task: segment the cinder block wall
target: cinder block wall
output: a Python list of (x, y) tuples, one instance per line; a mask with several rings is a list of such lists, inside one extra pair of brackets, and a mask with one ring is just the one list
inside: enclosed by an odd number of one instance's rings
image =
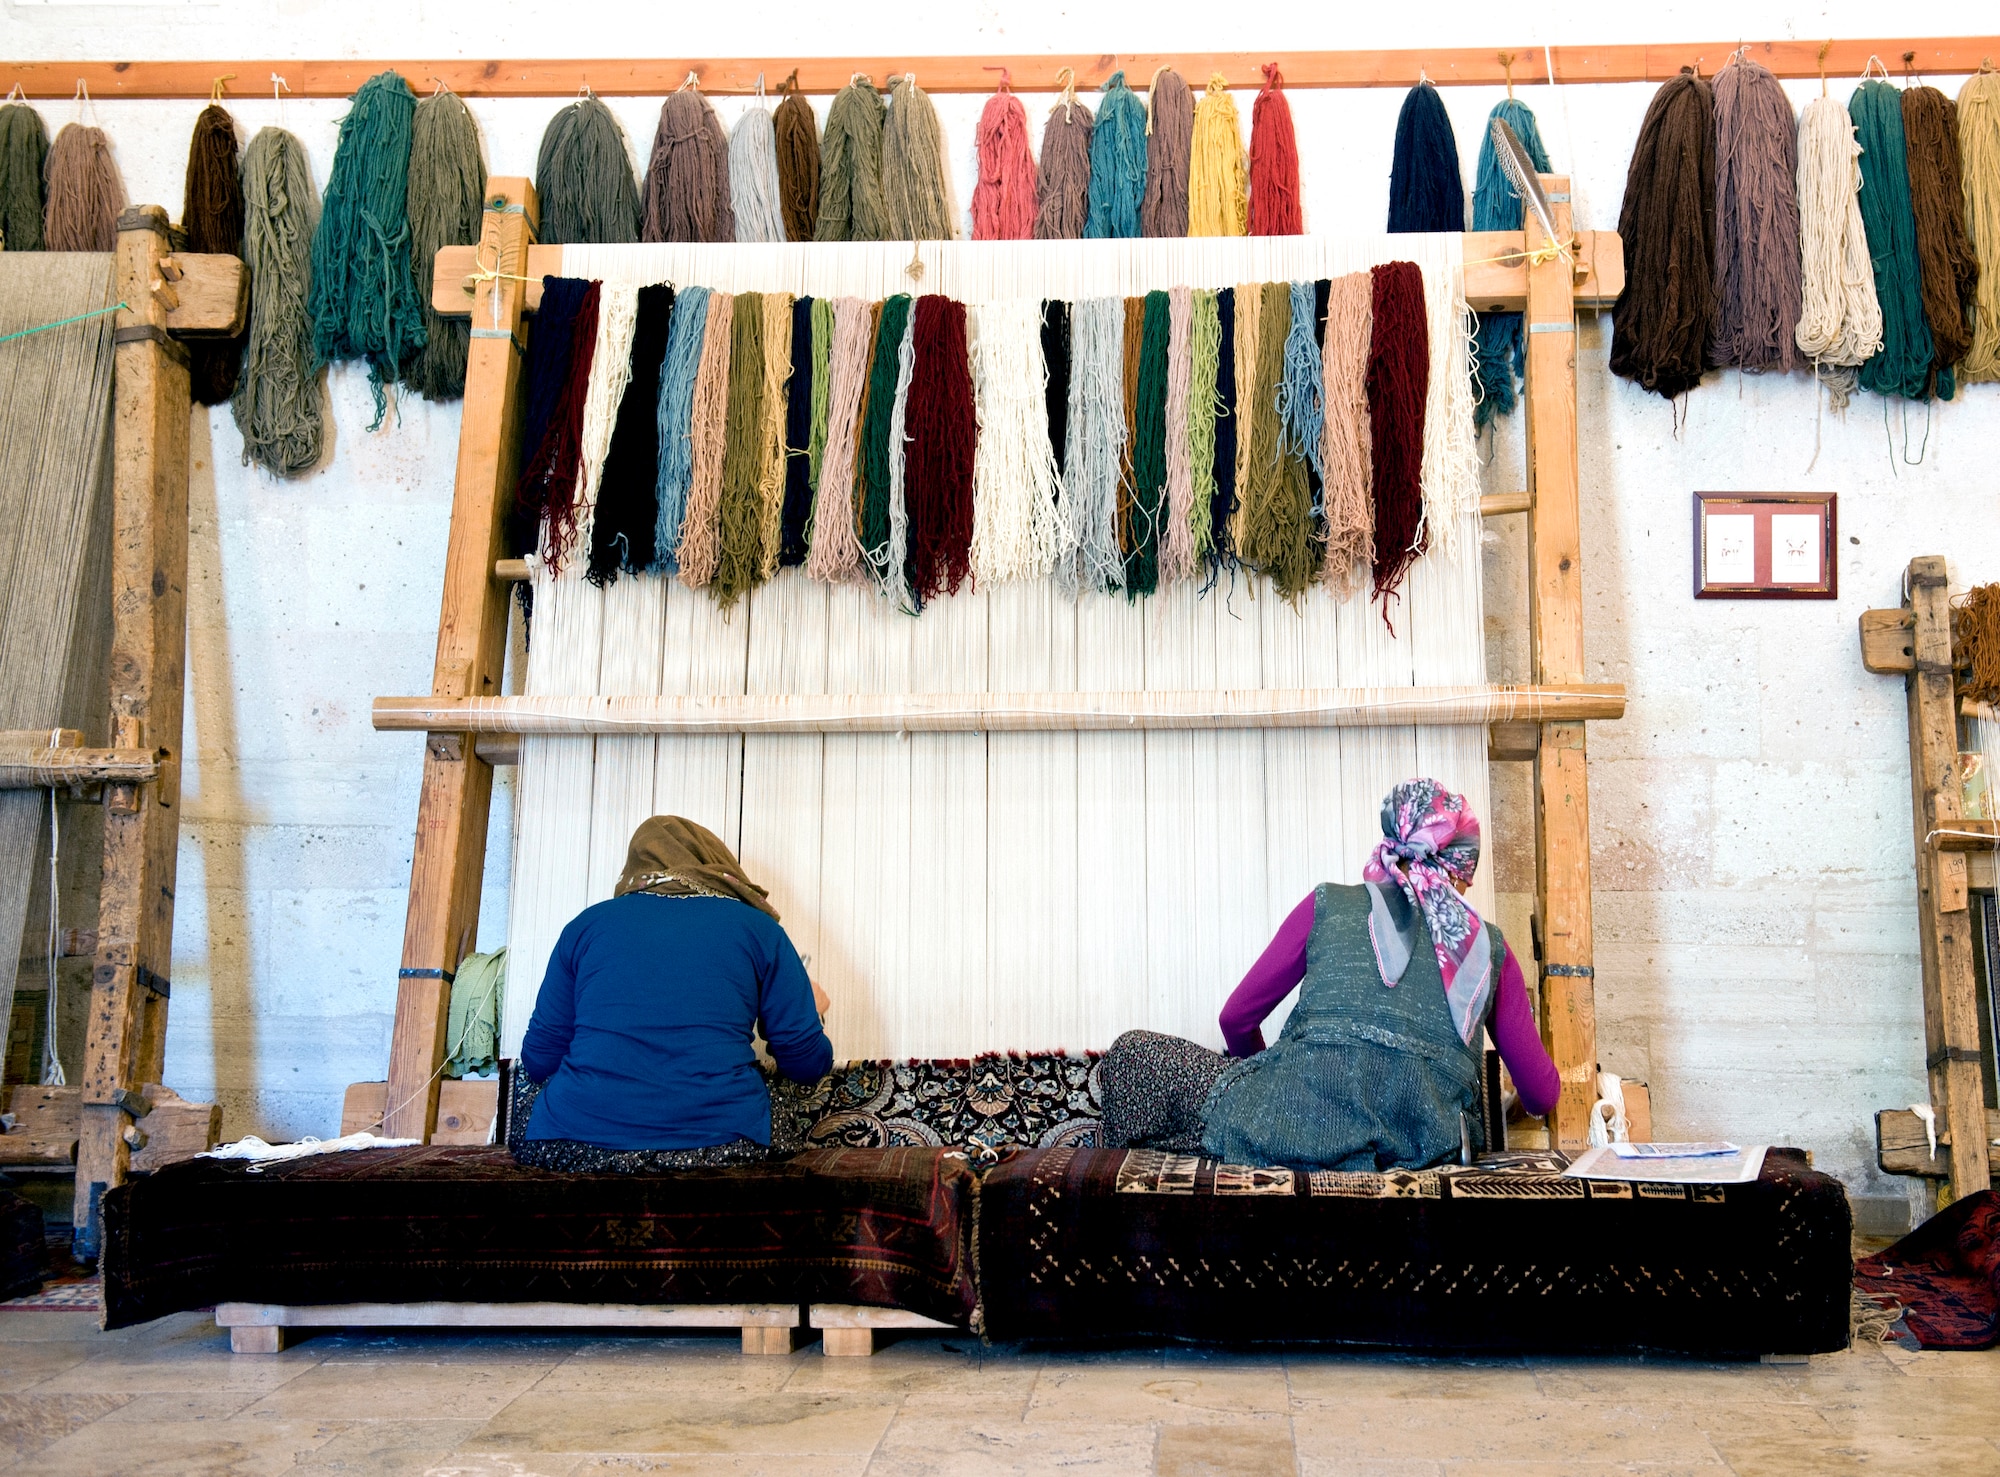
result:
[[(1803, 1144), (1886, 1217), (1912, 1189), (1873, 1170), (1871, 1112), (1922, 1097), (1921, 1028), (1901, 685), (1860, 670), (1855, 617), (1869, 605), (1893, 604), (1910, 555), (1947, 553), (1955, 584), (2000, 577), (1990, 448), (2000, 444), (2000, 389), (1976, 386), (1958, 404), (1903, 410), (1863, 396), (1843, 418), (1820, 409), (1806, 377), (1714, 376), (1678, 410), (1607, 376), (1608, 318), (1579, 334), (1585, 567), (1591, 671), (1632, 689), (1630, 718), (1592, 728), (1599, 1012), (1605, 1066), (1651, 1082), (1659, 1132)], [(430, 667), (459, 413), (406, 397), (374, 434), (365, 377), (344, 366), (331, 373), (335, 458), (316, 475), (284, 485), (245, 467), (228, 413), (196, 414), (191, 543), (189, 756), (168, 1077), (184, 1093), (219, 1097), (228, 1134), (332, 1133), (344, 1084), (381, 1074), (386, 1058), (420, 759), (418, 740), (369, 731), (373, 695), (424, 690)], [(1212, 8), (1035, 3), (879, 18), (779, 4), (747, 30), (729, 12), (496, 0), (476, 13), (360, 0), (335, 9), (219, 3), (9, 8), (6, 49), (15, 57), (326, 56), (387, 47), (411, 58), (465, 53), (639, 55), (1241, 48), (1520, 45), (1520, 18), (1463, 2), (1359, 17), (1291, 2), (1253, 6), (1217, 35)], [(1838, 602), (1693, 602), (1690, 499), (1694, 490), (1837, 490), (1841, 496)], [(1383, 220), (1397, 91), (1294, 92), (1309, 228), (1369, 232)], [(1524, 88), (1558, 168), (1572, 171), (1580, 224), (1614, 228), (1629, 154), (1651, 87)], [(1705, 2), (1672, 10), (1541, 18), (1555, 45), (1791, 34), (1786, 6)], [(179, 206), (188, 137), (200, 102), (98, 103), (132, 198)], [(1526, 678), (1521, 519), (1488, 528), (1488, 652), (1495, 679)], [(1525, 769), (1500, 767), (1492, 823), (1504, 923), (1522, 937), (1533, 872)], [(344, 103), (271, 100), (267, 79), (239, 75), (228, 100), (246, 134), (281, 119), (307, 142), (322, 189)], [(492, 173), (529, 173), (554, 100), (473, 101)], [(510, 788), (497, 801), (481, 943), (504, 937)], [(971, 194), (977, 98), (938, 98), (961, 202)], [(1493, 89), (1446, 90), (1469, 181)], [(1844, 2), (1812, 22), (1846, 36), (1919, 21)], [(1519, 486), (1519, 426), (1505, 425), (1490, 446), (1489, 491)], [(1955, 2), (1920, 18), (1940, 36), (1987, 29), (1979, 7)], [(612, 99), (637, 151), (650, 140), (658, 100)], [(1038, 121), (1051, 78), (1014, 79)], [(53, 129), (76, 115), (70, 101), (37, 101)]]

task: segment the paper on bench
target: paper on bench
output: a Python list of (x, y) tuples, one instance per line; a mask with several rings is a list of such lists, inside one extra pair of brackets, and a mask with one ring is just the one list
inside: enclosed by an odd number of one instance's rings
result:
[(1727, 1184), (1750, 1183), (1758, 1178), (1766, 1151), (1765, 1146), (1750, 1146), (1726, 1155), (1705, 1154), (1675, 1158), (1621, 1158), (1612, 1152), (1612, 1145), (1590, 1147), (1564, 1173), (1575, 1178), (1682, 1184)]

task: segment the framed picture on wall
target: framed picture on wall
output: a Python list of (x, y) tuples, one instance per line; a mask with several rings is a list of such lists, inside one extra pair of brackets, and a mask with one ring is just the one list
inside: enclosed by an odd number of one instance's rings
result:
[(1696, 599), (1837, 599), (1837, 494), (1807, 494), (1698, 492), (1694, 494), (1694, 593)]

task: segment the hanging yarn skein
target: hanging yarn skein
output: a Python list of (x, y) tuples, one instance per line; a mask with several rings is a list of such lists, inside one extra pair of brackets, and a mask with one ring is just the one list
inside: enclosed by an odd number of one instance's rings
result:
[(873, 326), (871, 305), (859, 298), (845, 297), (834, 300), (832, 334), (827, 362), (827, 395), (825, 443), (815, 493), (804, 574), (810, 579), (827, 583), (860, 583), (865, 562), (859, 542), (855, 500), (857, 463), (857, 432), (862, 422), (862, 402), (868, 375)]
[(385, 71), (361, 86), (342, 122), (313, 250), (311, 297), (315, 350), (322, 362), (365, 357), (376, 404), (370, 430), (378, 429), (387, 413), (387, 391), (400, 375), (404, 361), (424, 344), (424, 330), (410, 258), (407, 181), (415, 100), (402, 77)]
[(507, 550), (516, 557), (535, 553), (539, 530), (540, 503), (522, 497), (529, 470), (537, 459), (568, 382), (571, 359), (576, 347), (575, 321), (592, 284), (579, 279), (544, 276), (542, 301), (530, 333), (522, 370), (521, 450), (523, 469), (508, 517)]
[(1156, 289), (1145, 294), (1134, 393), (1132, 472), (1125, 588), (1128, 599), (1155, 594), (1160, 582), (1160, 555), (1164, 518), (1168, 511), (1167, 409), (1172, 305), (1167, 292)]
[(1373, 554), (1372, 440), (1367, 378), (1372, 336), (1373, 277), (1370, 272), (1356, 272), (1334, 279), (1330, 285), (1327, 323), (1323, 342), (1324, 424), (1321, 458), (1323, 482), (1321, 529), (1326, 543), (1321, 576), (1338, 599), (1350, 596), (1371, 567)]
[(570, 348), (564, 377), (551, 404), (540, 440), (526, 462), (517, 490), (516, 505), (526, 516), (533, 538), (533, 550), (560, 572), (575, 541), (580, 511), (577, 498), (584, 449), (585, 417), (596, 354), (603, 283), (594, 281), (587, 283), (569, 326)]
[(1931, 394), (1934, 345), (1923, 308), (1915, 221), (1911, 203), (1900, 90), (1885, 81), (1865, 80), (1858, 85), (1848, 105), (1861, 149), (1862, 186), (1860, 203), (1883, 319), (1883, 347), (1860, 367), (1860, 384), (1874, 393), (1922, 400)]
[(1304, 232), (1300, 194), (1300, 170), (1293, 116), (1284, 92), (1282, 73), (1275, 62), (1262, 66), (1266, 81), (1253, 106), (1249, 170), (1248, 234), (1255, 236), (1298, 235)]
[(47, 131), (39, 112), (27, 103), (11, 103), (0, 107), (0, 251), (41, 251), (43, 234), (45, 162), (49, 147)]
[(242, 361), (231, 412), (243, 440), (243, 457), (284, 478), (299, 475), (319, 464), (324, 448), (323, 398), (309, 307), (313, 243), (319, 214), (306, 151), (296, 136), (269, 126), (253, 137), (240, 167), (244, 202), (243, 259), (252, 284)]
[(813, 484), (813, 409), (815, 401), (825, 405), (826, 389), (823, 356), (815, 347), (815, 324), (823, 322), (825, 336), (831, 338), (830, 303), (824, 303), (828, 313), (817, 314), (824, 301), (803, 295), (792, 302), (789, 353), (791, 372), (785, 391), (780, 564), (793, 568), (805, 563)]
[(820, 203), (815, 239), (822, 242), (891, 240), (882, 190), (883, 142), (887, 105), (866, 76), (857, 76), (833, 98), (821, 142)]
[(612, 111), (592, 94), (560, 110), (546, 128), (537, 157), (536, 186), (541, 212), (537, 239), (544, 244), (630, 244), (639, 241), (640, 200), (624, 133)]
[(1213, 74), (1195, 112), (1190, 175), (1188, 235), (1198, 237), (1245, 235), (1248, 223), (1247, 170), (1238, 112), (1225, 80), (1219, 73)]
[(411, 269), (425, 330), (425, 344), (405, 369), (405, 383), (432, 402), (458, 399), (464, 392), (471, 323), (469, 316), (442, 317), (432, 309), (430, 285), (437, 252), (444, 247), (476, 244), (482, 229), (486, 175), (474, 119), (461, 98), (443, 87), (417, 103), (413, 116), (406, 205), (411, 235)]
[(725, 610), (760, 583), (763, 523), (758, 496), (760, 439), (764, 413), (765, 370), (763, 294), (739, 293), (734, 299), (725, 427), (721, 498), (718, 509), (719, 557), (709, 592)]
[(814, 240), (819, 207), (821, 156), (817, 121), (810, 102), (788, 82), (773, 119), (780, 202), (787, 241), (804, 242)]
[(935, 293), (915, 299), (911, 337), (914, 371), (909, 384), (905, 420), (907, 447), (905, 482), (909, 522), (908, 566), (910, 590), (923, 602), (960, 589), (970, 577), (975, 526), (974, 475), (977, 426), (967, 338), (966, 305)]
[(1028, 144), (1026, 111), (1004, 81), (1000, 90), (985, 104), (976, 135), (978, 178), (972, 198), (972, 235), (974, 240), (1027, 240), (1033, 237), (1037, 210), (1037, 181), (1035, 161)]
[(1089, 208), (1084, 234), (1089, 239), (1125, 239), (1141, 236), (1141, 215), (1146, 173), (1146, 107), (1125, 83), (1125, 73), (1119, 69), (1107, 80), (1090, 134)]
[(1799, 220), (1796, 192), (1797, 140), (1791, 105), (1773, 72), (1740, 56), (1717, 74), (1712, 85), (1716, 140), (1716, 192), (1715, 289), (1717, 313), (1709, 361), (1719, 367), (1789, 371), (1795, 363), (1795, 336), (1801, 298)]
[[(198, 116), (191, 140), (186, 174), (182, 222), (191, 252), (240, 255), (243, 249), (244, 199), (234, 120), (223, 107), (212, 103)], [(234, 393), (244, 344), (243, 336), (188, 342), (191, 397), (198, 405), (211, 406), (227, 402)]]
[(1429, 340), (1421, 269), (1411, 262), (1394, 262), (1372, 268), (1371, 328), (1366, 377), (1369, 407), (1373, 494), (1373, 590), (1387, 620), (1389, 601), (1429, 542), (1423, 516), (1421, 475), (1429, 378)]
[(1966, 230), (1956, 107), (1936, 87), (1906, 87), (1901, 96), (1908, 173), (1925, 317), (1933, 338), (1939, 397), (1951, 400), (1955, 391), (1955, 369), (1969, 350), (1973, 336), (1968, 314), (1977, 290), (1980, 265)]
[[(1472, 231), (1520, 231), (1524, 218), (1524, 203), (1500, 168), (1490, 125), (1492, 120), (1504, 121), (1520, 142), (1536, 172), (1548, 172), (1550, 164), (1533, 111), (1511, 96), (1494, 105), (1481, 141), (1472, 207)], [(1475, 391), (1474, 430), (1483, 429), (1498, 416), (1511, 415), (1517, 403), (1517, 382), (1525, 367), (1525, 340), (1520, 313), (1479, 313), (1470, 370)]]
[(656, 421), (658, 454), (655, 487), (656, 518), (651, 567), (669, 573), (678, 572), (678, 547), (692, 479), (693, 405), (711, 295), (709, 287), (691, 286), (678, 293), (670, 318), (667, 344), (659, 375)]
[(1039, 169), (1037, 211), (1033, 234), (1037, 240), (1076, 240), (1084, 237), (1089, 215), (1094, 116), (1090, 108), (1075, 99), (1073, 84), (1052, 108), (1044, 125)]
[(1192, 93), (1179, 72), (1164, 67), (1154, 77), (1148, 93), (1147, 175), (1141, 210), (1142, 235), (1151, 238), (1180, 238), (1188, 235), (1188, 206), (1194, 107)]
[(669, 95), (662, 104), (646, 175), (641, 188), (643, 206), (641, 238), (649, 242), (727, 242), (735, 239), (734, 213), (730, 201), (729, 145), (713, 107), (697, 87), (690, 84)]
[(1618, 230), (1626, 246), (1627, 282), (1614, 308), (1614, 336), (1608, 364), (1612, 371), (1669, 400), (1697, 386), (1705, 370), (1716, 309), (1713, 288), (1715, 253), (1715, 127), (1711, 87), (1685, 68), (1662, 86), (1649, 106), (1631, 157)]
[(1858, 379), (1856, 369), (1882, 347), (1882, 318), (1860, 205), (1860, 149), (1847, 108), (1824, 95), (1808, 104), (1799, 117), (1797, 195), (1800, 219), (1801, 309), (1795, 336), (1800, 351), (1813, 360), (1818, 378), (1827, 386), (1835, 410), (1843, 409)]
[(781, 242), (789, 239), (782, 208), (774, 118), (758, 98), (746, 108), (729, 134), (728, 169), (736, 241), (742, 242)]
[(614, 581), (621, 570), (638, 574), (654, 563), (658, 508), (657, 471), (659, 460), (658, 406), (661, 374), (670, 332), (675, 288), (660, 283), (638, 288), (627, 381), (599, 478), (591, 533), (587, 578), (597, 586)]
[[(1290, 283), (1265, 283), (1261, 288), (1254, 373), (1247, 416), (1250, 444), (1238, 546), (1241, 559), (1267, 576), (1282, 597), (1294, 601), (1313, 583), (1319, 571), (1311, 495), (1299, 429), (1289, 412), (1296, 395), (1309, 392), (1316, 404), (1320, 385), (1307, 386), (1292, 372), (1295, 359), (1303, 372), (1307, 362), (1296, 341), (1307, 337), (1310, 309), (1302, 324)], [(1316, 422), (1319, 417), (1305, 410), (1295, 419)], [(1316, 456), (1318, 425), (1313, 424), (1313, 451)], [(1299, 284), (1310, 301), (1311, 284)], [(1320, 366), (1312, 363), (1312, 379), (1317, 380)]]
[(903, 74), (892, 83), (889, 114), (884, 127), (882, 150), (882, 188), (892, 240), (955, 240), (957, 231), (945, 167), (942, 129), (929, 95), (917, 86), (913, 74)]
[(1978, 263), (1979, 276), (1973, 307), (1973, 339), (1960, 366), (1960, 377), (1968, 381), (2000, 380), (2000, 72), (1984, 72), (1967, 80), (1957, 99), (1966, 229)]
[(45, 161), (46, 183), (42, 250), (54, 251), (112, 252), (116, 247), (117, 219), (125, 204), (124, 186), (112, 154), (111, 141), (102, 129), (71, 122), (58, 133)]
[(1410, 89), (1400, 110), (1395, 133), (1390, 185), (1387, 230), (1391, 233), (1460, 232), (1465, 229), (1465, 202), (1457, 148), (1448, 113), (1437, 88), (1426, 79)]

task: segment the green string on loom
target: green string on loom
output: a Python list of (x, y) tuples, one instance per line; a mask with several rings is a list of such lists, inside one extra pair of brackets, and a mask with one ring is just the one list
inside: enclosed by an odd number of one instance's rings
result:
[(1125, 558), (1127, 600), (1152, 594), (1157, 591), (1161, 512), (1165, 494), (1166, 470), (1166, 407), (1170, 313), (1168, 293), (1154, 289), (1145, 295), (1136, 397), (1131, 546)]
[(899, 352), (905, 333), (912, 299), (907, 294), (889, 297), (882, 306), (868, 384), (861, 484), (863, 493), (860, 542), (869, 559), (879, 567), (885, 559), (890, 540), (890, 430), (900, 369)]
[(1191, 528), (1194, 557), (1198, 564), (1206, 560), (1213, 544), (1212, 507), (1216, 488), (1214, 470), (1216, 419), (1219, 404), (1217, 385), (1221, 347), (1218, 294), (1211, 290), (1197, 290), (1192, 295), (1190, 333), (1190, 382), (1188, 402), (1188, 437), (1192, 479)]
[(127, 309), (128, 305), (122, 301), (113, 305), (0, 336), (0, 344), (63, 327)]

